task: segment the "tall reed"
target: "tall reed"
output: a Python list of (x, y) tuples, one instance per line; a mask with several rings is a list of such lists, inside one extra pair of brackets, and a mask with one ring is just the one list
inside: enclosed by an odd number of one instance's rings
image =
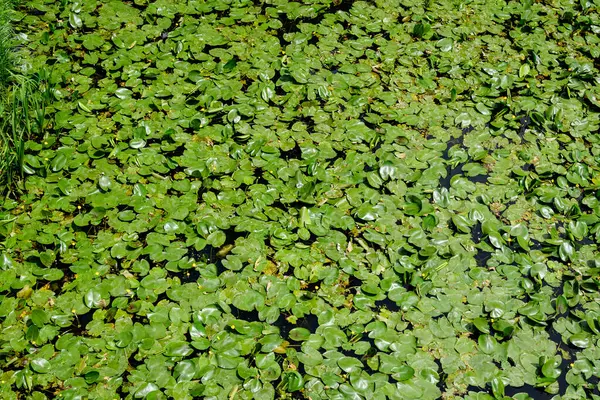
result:
[(24, 176), (25, 142), (35, 137), (41, 138), (46, 124), (46, 105), (50, 102), (52, 95), (52, 89), (48, 84), (49, 74), (43, 70), (31, 76), (25, 76), (17, 71), (18, 61), (17, 45), (11, 25), (11, 17), (12, 7), (15, 2), (11, 0), (0, 0), (0, 200), (4, 195), (13, 194), (18, 188), (18, 184)]
[(48, 74), (44, 70), (30, 77), (19, 75), (13, 75), (14, 82), (4, 89), (0, 105), (0, 196), (13, 193), (17, 189), (16, 185), (24, 176), (25, 143), (31, 139), (42, 138), (47, 123), (46, 112), (46, 107), (53, 95), (53, 88), (48, 83)]
[(11, 17), (13, 2), (10, 0), (0, 0), (0, 87), (5, 87), (10, 83), (11, 74), (14, 70), (16, 58), (15, 55), (15, 51), (16, 41), (15, 41), (11, 23)]

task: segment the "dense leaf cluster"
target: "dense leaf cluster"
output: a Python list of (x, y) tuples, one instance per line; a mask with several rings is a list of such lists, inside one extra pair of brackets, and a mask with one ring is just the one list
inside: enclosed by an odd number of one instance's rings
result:
[(598, 242), (600, 227), (599, 55), (600, 2), (468, 1), (225, 0), (85, 1), (30, 0), (22, 8), (18, 28), (27, 33), (26, 47), (33, 70), (50, 65), (55, 100), (48, 134), (25, 145), (26, 190), (19, 201), (5, 201), (0, 212), (0, 389), (7, 398), (55, 398), (242, 399), (299, 398), (322, 399), (487, 399), (598, 398), (600, 319)]

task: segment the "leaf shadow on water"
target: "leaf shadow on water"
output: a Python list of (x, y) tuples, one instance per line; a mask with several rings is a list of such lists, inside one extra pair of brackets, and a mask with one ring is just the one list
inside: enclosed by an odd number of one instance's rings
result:
[[(446, 143), (446, 148), (442, 153), (442, 159), (447, 162), (446, 169), (446, 176), (440, 178), (439, 182), (440, 186), (445, 188), (450, 189), (452, 177), (463, 174), (464, 163), (451, 164), (450, 159), (449, 152), (452, 147), (457, 146), (466, 151), (469, 149), (464, 144), (464, 136), (475, 129), (472, 125), (467, 127), (463, 128), (460, 135), (456, 137), (451, 137)], [(480, 174), (475, 176), (465, 176), (465, 178), (474, 183), (486, 184), (488, 179), (487, 175)]]
[[(504, 393), (505, 396), (512, 397), (519, 394), (526, 394), (535, 400), (551, 400), (556, 395), (545, 392), (542, 388), (539, 388), (529, 384), (525, 384), (519, 387), (505, 386)], [(487, 393), (492, 394), (490, 383), (485, 388), (481, 388), (474, 386), (470, 386), (467, 388), (467, 392)], [(561, 377), (564, 382), (566, 374), (562, 373), (558, 380), (560, 388), (559, 392), (561, 395), (565, 393), (566, 389), (566, 381), (562, 385), (561, 381)], [(500, 367), (499, 363), (493, 362), (499, 369)], [(562, 364), (560, 368), (564, 368)]]
[(575, 347), (563, 342), (559, 333), (549, 324), (549, 328), (547, 331), (549, 335), (550, 340), (554, 342), (557, 346), (557, 351), (568, 354), (569, 358), (563, 357), (560, 365), (561, 373), (557, 380), (559, 387), (559, 392), (561, 395), (565, 393), (567, 388), (569, 385), (566, 380), (566, 376), (568, 371), (570, 367), (570, 363), (574, 361), (577, 357), (577, 353), (581, 350)]
[(289, 334), (292, 329), (297, 328), (303, 328), (308, 329), (311, 333), (315, 333), (319, 325), (317, 316), (312, 314), (308, 314), (301, 318), (298, 318), (295, 324), (290, 322), (284, 314), (280, 314), (280, 316), (272, 325), (279, 328), (281, 337), (285, 340), (289, 340)]
[(84, 336), (86, 331), (87, 324), (92, 321), (95, 309), (90, 309), (89, 311), (83, 314), (77, 315), (75, 317), (75, 324), (74, 324), (65, 329), (77, 336)]
[(386, 298), (382, 300), (375, 301), (375, 305), (377, 309), (377, 311), (381, 310), (383, 308), (388, 310), (392, 312), (398, 312), (401, 310), (397, 303), (393, 301), (388, 298)]
[(491, 259), (492, 255), (492, 253), (485, 251), (479, 250), (474, 256), (477, 266), (483, 268), (487, 267), (487, 261)]
[[(201, 250), (197, 250), (191, 246), (188, 250), (187, 257), (196, 261), (208, 264), (214, 264), (217, 269), (217, 277), (226, 270), (221, 260), (226, 257), (226, 254), (222, 255), (219, 254), (220, 249), (208, 244)], [(239, 238), (247, 236), (248, 232), (243, 231), (241, 232), (237, 232), (232, 228), (231, 228), (224, 231), (226, 238), (225, 242), (221, 248), (221, 249), (229, 245), (235, 246), (235, 241)], [(180, 274), (184, 274), (186, 282), (196, 281), (200, 275), (196, 269), (187, 269), (174, 274), (180, 277), (183, 284), (184, 280)]]
[(197, 282), (197, 281), (200, 276), (200, 272), (196, 268), (192, 269), (182, 270), (173, 274), (175, 276), (179, 278), (182, 285), (183, 284)]
[(294, 147), (292, 149), (285, 151), (280, 151), (281, 154), (281, 158), (286, 159), (284, 160), (297, 159), (297, 160), (301, 159), (301, 150), (298, 144), (296, 143)]
[(519, 136), (523, 139), (524, 134), (532, 123), (532, 119), (529, 115), (525, 115), (521, 117), (520, 116), (519, 122), (520, 126), (519, 127)]
[(138, 351), (134, 351), (128, 358), (128, 362), (129, 366), (133, 369), (137, 369), (140, 366), (145, 364), (145, 362), (146, 358), (143, 357), (139, 360), (135, 357), (138, 353)]
[[(525, 394), (529, 395), (532, 399), (537, 400), (551, 400), (555, 395), (547, 393), (540, 389), (528, 384), (524, 384), (522, 387), (517, 387), (505, 386), (504, 396), (512, 397), (518, 394)], [(467, 393), (471, 392), (474, 393), (485, 393), (492, 394), (490, 389), (486, 388), (485, 389), (474, 386), (469, 386), (467, 389)]]
[(68, 326), (62, 327), (58, 330), (58, 334), (56, 335), (55, 340), (66, 334), (71, 334), (77, 337), (86, 337), (87, 328), (86, 328), (88, 323), (92, 321), (96, 309), (90, 309), (89, 311), (83, 314), (74, 314), (74, 316), (72, 324)]
[(526, 393), (531, 397), (536, 400), (548, 400), (552, 399), (555, 395), (546, 392), (541, 389), (534, 386), (527, 384), (522, 385), (524, 386), (519, 387), (505, 386), (505, 395), (511, 397), (512, 397), (518, 394)]
[[(325, 16), (341, 11), (344, 12), (349, 12), (355, 1), (353, 0), (345, 1), (331, 2), (330, 6), (318, 11), (314, 17), (305, 17), (290, 19), (286, 13), (279, 13), (278, 17), (283, 25), (276, 31), (276, 36), (279, 40), (281, 44), (286, 41), (283, 34), (297, 32), (298, 28), (301, 23), (312, 24), (320, 24)], [(313, 35), (309, 44), (316, 44), (316, 39)]]
[(339, 350), (344, 356), (354, 358), (361, 361), (363, 364), (363, 369), (366, 373), (370, 374), (374, 374), (379, 371), (372, 369), (370, 365), (365, 361), (369, 358), (373, 357), (377, 352), (376, 347), (374, 343), (374, 340), (368, 337), (363, 338), (359, 342), (368, 342), (371, 346), (369, 351), (365, 354), (359, 354), (352, 350), (347, 350), (341, 349)]
[(471, 228), (471, 237), (472, 241), (476, 244), (480, 243), (483, 236), (482, 227), (482, 223), (478, 222), (473, 226)]
[(582, 246), (585, 245), (596, 245), (598, 244), (596, 240), (590, 235), (583, 238), (583, 239), (576, 242), (577, 244)]
[(231, 309), (231, 314), (236, 318), (240, 320), (243, 320), (248, 322), (261, 321), (259, 318), (259, 314), (257, 310), (247, 311), (242, 310), (232, 305), (229, 305)]
[(433, 359), (433, 360), (437, 366), (438, 376), (439, 374), (439, 379), (436, 384), (437, 388), (439, 389), (441, 393), (445, 393), (447, 390), (446, 380), (448, 376), (448, 374), (444, 371), (443, 366), (440, 359), (436, 358)]

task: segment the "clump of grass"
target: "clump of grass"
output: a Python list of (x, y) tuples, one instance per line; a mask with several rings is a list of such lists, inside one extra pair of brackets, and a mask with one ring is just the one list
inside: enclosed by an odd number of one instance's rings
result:
[(49, 102), (52, 94), (50, 86), (47, 84), (49, 76), (44, 70), (30, 77), (16, 72), (18, 61), (16, 49), (17, 43), (11, 25), (12, 0), (0, 0), (0, 197), (13, 193), (18, 183), (24, 176), (24, 165), (25, 143), (35, 135), (42, 136), (45, 127), (46, 115), (46, 106)]
[(0, 103), (0, 194), (11, 194), (14, 190), (16, 185), (24, 176), (24, 166), (25, 144), (27, 140), (43, 135), (46, 125), (46, 106), (50, 101), (53, 89), (48, 83), (49, 76), (44, 70), (30, 78), (20, 75), (13, 75), (14, 82), (8, 87), (3, 90), (3, 95)]
[(13, 2), (10, 0), (0, 0), (0, 87), (6, 87), (9, 83), (16, 63), (15, 50), (16, 43), (14, 39), (14, 35), (11, 23), (11, 17)]
[(13, 132), (9, 129), (10, 113), (8, 95), (10, 91), (9, 82), (15, 65), (13, 33), (10, 21), (10, 14), (12, 10), (12, 3), (8, 0), (0, 0), (0, 95), (2, 100), (0, 103), (0, 193), (12, 185), (15, 174), (14, 168), (17, 162), (23, 158), (18, 156), (23, 150), (22, 146), (16, 143), (11, 136)]

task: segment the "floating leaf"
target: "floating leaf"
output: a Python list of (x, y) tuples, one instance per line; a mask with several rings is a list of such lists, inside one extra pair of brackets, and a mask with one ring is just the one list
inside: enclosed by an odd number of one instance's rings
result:
[(108, 190), (112, 187), (112, 183), (110, 179), (107, 176), (103, 175), (99, 178), (99, 185), (102, 190)]
[(132, 92), (130, 89), (124, 88), (118, 88), (117, 90), (116, 88), (115, 94), (118, 98), (123, 100), (126, 99), (130, 98), (132, 94)]
[(190, 347), (187, 342), (181, 341), (174, 341), (168, 343), (165, 347), (163, 354), (168, 357), (185, 357), (191, 354), (194, 351)]
[(473, 323), (478, 330), (484, 333), (488, 334), (490, 333), (488, 320), (484, 318), (474, 318)]
[(552, 379), (556, 379), (560, 376), (561, 372), (561, 369), (557, 367), (561, 364), (552, 359), (545, 362), (542, 366), (541, 370), (544, 376)]
[(571, 335), (569, 339), (570, 343), (577, 347), (581, 348), (585, 348), (589, 347), (590, 341), (590, 339), (588, 335), (584, 333), (579, 333)]
[(294, 392), (299, 390), (303, 388), (304, 384), (304, 380), (301, 374), (296, 371), (289, 371), (284, 374), (283, 381), (288, 392)]
[(142, 383), (139, 388), (135, 393), (135, 398), (145, 398), (151, 393), (159, 390), (159, 388), (156, 384), (152, 383)]
[(297, 327), (299, 328), (294, 328), (289, 332), (289, 336), (292, 340), (297, 341), (304, 341), (308, 339), (310, 335), (311, 334), (309, 330), (305, 328)]
[(488, 354), (493, 354), (496, 348), (497, 343), (496, 341), (491, 335), (487, 334), (483, 334), (479, 336), (478, 341), (479, 347), (483, 353)]
[(45, 359), (41, 358), (35, 358), (31, 361), (30, 365), (32, 370), (38, 373), (43, 374), (49, 373), (52, 369), (52, 367), (49, 361)]
[(86, 293), (84, 297), (84, 300), (85, 304), (88, 308), (92, 308), (97, 307), (101, 300), (101, 293), (95, 289), (89, 289)]
[(505, 385), (502, 379), (498, 377), (494, 377), (496, 378), (493, 378), (491, 384), (492, 388), (492, 392), (493, 394), (496, 399), (503, 399), (505, 394)]
[(338, 366), (345, 372), (350, 373), (354, 371), (359, 370), (363, 368), (363, 365), (358, 359), (350, 357), (341, 357), (341, 358), (337, 360)]
[(34, 309), (36, 310), (32, 310), (31, 315), (30, 317), (32, 322), (39, 328), (41, 328), (49, 321), (49, 317), (47, 313), (43, 310), (39, 309)]
[(415, 370), (411, 367), (407, 365), (403, 365), (401, 366), (396, 367), (395, 366), (393, 375), (394, 379), (398, 380), (399, 381), (407, 381), (412, 378), (415, 374)]
[(89, 384), (91, 384), (95, 383), (99, 380), (100, 374), (98, 371), (88, 371), (84, 376), (85, 382)]

